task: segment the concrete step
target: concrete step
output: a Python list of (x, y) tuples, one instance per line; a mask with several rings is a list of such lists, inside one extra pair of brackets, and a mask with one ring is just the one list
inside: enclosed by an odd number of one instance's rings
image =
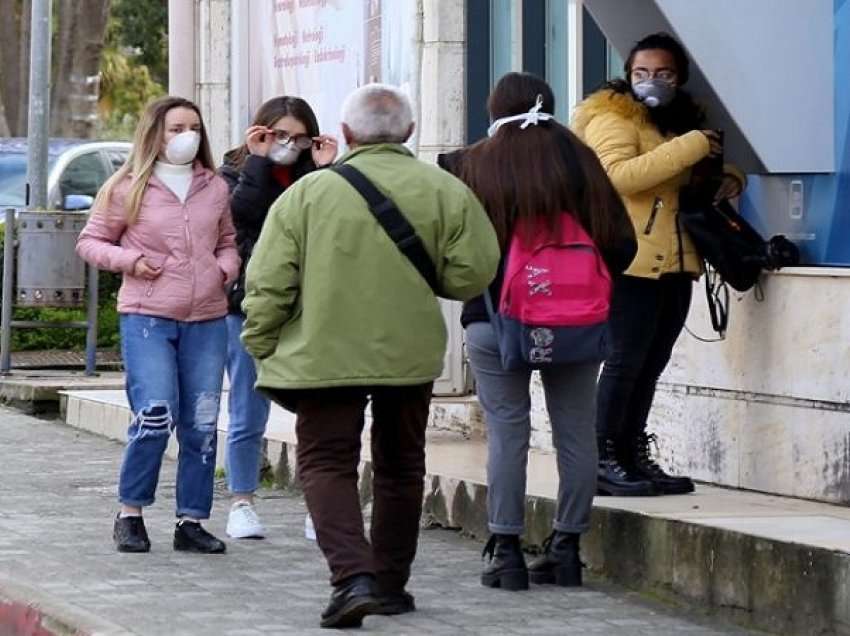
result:
[[(620, 584), (693, 603), (747, 626), (784, 634), (850, 634), (850, 509), (823, 503), (699, 485), (694, 495), (650, 498), (596, 498), (591, 529), (583, 541), (583, 555), (591, 568)], [(454, 418), (473, 417), (478, 411), (473, 401), (435, 401), (428, 438), (425, 519), (448, 527), (456, 527), (478, 537), (486, 537), (486, 444), (477, 425), (468, 424), (466, 434), (439, 427)], [(71, 391), (64, 394), (64, 418), (69, 425), (120, 440), (125, 437), (129, 414), (123, 391)], [(532, 450), (529, 456), (525, 542), (537, 547), (549, 533), (557, 489), (555, 458), (550, 452)], [(274, 406), (267, 431), (267, 455), (280, 485), (296, 485), (294, 416)], [(372, 488), (368, 435), (364, 434), (361, 492), (366, 505)], [(220, 423), (220, 455), (228, 425), (225, 404)]]
[(65, 370), (32, 370), (14, 369), (10, 373), (0, 376), (0, 404), (10, 406), (29, 414), (44, 413), (55, 413), (59, 408), (60, 392), (68, 390), (115, 390), (124, 388), (124, 374), (120, 372), (102, 372), (95, 376), (88, 377), (81, 371), (77, 372)]

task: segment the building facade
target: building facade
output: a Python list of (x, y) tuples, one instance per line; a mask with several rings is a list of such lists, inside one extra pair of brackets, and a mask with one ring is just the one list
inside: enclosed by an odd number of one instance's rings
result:
[[(286, 92), (306, 97), (316, 108), (324, 131), (336, 133), (341, 97), (360, 84), (376, 80), (397, 84), (412, 97), (419, 127), (411, 145), (424, 161), (482, 137), (487, 126), (485, 99), (495, 81), (508, 70), (527, 70), (546, 77), (556, 93), (556, 116), (564, 122), (579, 99), (622, 70), (622, 56), (641, 35), (663, 29), (679, 37), (691, 53), (695, 68), (690, 88), (708, 108), (710, 126), (725, 129), (729, 159), (746, 168), (751, 183), (740, 211), (766, 234), (784, 233), (800, 245), (806, 265), (764, 275), (763, 294), (732, 294), (730, 327), (723, 342), (707, 343), (683, 333), (653, 408), (651, 426), (660, 433), (662, 459), (669, 467), (711, 483), (842, 503), (850, 502), (850, 260), (850, 2), (842, 0), (409, 0), (170, 0), (171, 91), (197, 99), (204, 111), (217, 157), (240, 141), (254, 110), (264, 99)], [(451, 339), (439, 392), (456, 396), (473, 392), (464, 363), (457, 305), (445, 305)], [(540, 387), (534, 391), (533, 444), (541, 449), (552, 447)], [(712, 336), (704, 296), (698, 286), (688, 326), (697, 336)]]

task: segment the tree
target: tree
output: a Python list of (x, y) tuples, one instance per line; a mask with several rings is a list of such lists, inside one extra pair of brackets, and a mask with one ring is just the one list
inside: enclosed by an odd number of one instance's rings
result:
[[(130, 134), (140, 112), (147, 101), (162, 94), (167, 83), (167, 0), (54, 0), (54, 31), (52, 51), (51, 135), (86, 138), (96, 135), (126, 138)], [(0, 136), (24, 136), (27, 132), (31, 0), (0, 0)]]
[(121, 45), (133, 51), (129, 56), (134, 64), (147, 66), (153, 80), (162, 86), (166, 86), (168, 81), (167, 37), (168, 5), (167, 0), (113, 0), (112, 14), (115, 21), (115, 38)]
[(129, 139), (146, 103), (164, 93), (168, 74), (167, 51), (167, 0), (113, 0), (111, 15), (107, 29), (106, 45), (101, 60), (101, 92), (100, 107), (101, 119), (98, 134), (102, 138)]
[(26, 134), (27, 107), (28, 101), (27, 91), (29, 71), (29, 37), (31, 10), (31, 0), (0, 0), (4, 6), (3, 17), (0, 21), (0, 68), (4, 69), (0, 77), (0, 98), (2, 98), (7, 126), (11, 135), (18, 136)]
[(57, 51), (54, 55), (53, 76), (51, 95), (51, 135), (63, 137), (91, 138), (98, 120), (98, 107), (100, 79), (100, 67), (111, 0), (58, 0), (58, 27), (54, 38)]

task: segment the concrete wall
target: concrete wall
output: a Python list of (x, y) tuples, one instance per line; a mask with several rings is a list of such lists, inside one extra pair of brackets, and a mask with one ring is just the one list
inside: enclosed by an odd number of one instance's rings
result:
[[(848, 270), (801, 270), (766, 276), (764, 302), (757, 302), (752, 293), (732, 300), (730, 328), (726, 342), (706, 345), (684, 334), (680, 339), (654, 407), (650, 425), (663, 437), (662, 453), (668, 464), (699, 479), (725, 485), (841, 503), (850, 503), (850, 385), (847, 366), (850, 359), (850, 279)], [(689, 323), (698, 334), (710, 333), (703, 292), (697, 293)]]

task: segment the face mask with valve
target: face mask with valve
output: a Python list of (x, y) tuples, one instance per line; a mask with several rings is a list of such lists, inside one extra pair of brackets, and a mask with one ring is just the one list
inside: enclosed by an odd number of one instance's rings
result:
[(276, 164), (286, 166), (294, 164), (300, 155), (302, 150), (298, 148), (294, 142), (291, 141), (283, 144), (278, 142), (274, 143), (268, 154), (269, 160)]
[(184, 165), (192, 162), (197, 155), (201, 141), (201, 137), (199, 133), (194, 131), (186, 131), (175, 136), (167, 143), (165, 151), (165, 156), (169, 163), (177, 165)]
[(653, 78), (634, 83), (632, 86), (632, 90), (636, 98), (650, 108), (655, 108), (667, 106), (672, 102), (676, 94), (676, 87), (669, 82), (658, 78)]

